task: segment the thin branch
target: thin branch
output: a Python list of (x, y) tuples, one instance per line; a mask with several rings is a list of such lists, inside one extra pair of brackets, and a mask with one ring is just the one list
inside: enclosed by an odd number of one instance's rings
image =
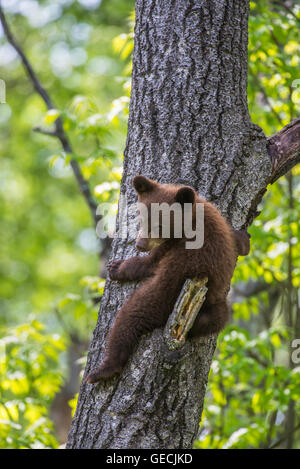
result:
[(284, 8), (296, 21), (300, 23), (300, 18), (298, 18), (291, 8), (284, 2), (275, 2), (277, 1), (273, 2), (280, 8)]
[(277, 410), (274, 410), (271, 414), (270, 418), (270, 422), (269, 427), (267, 433), (267, 441), (266, 445), (262, 446), (262, 449), (265, 449), (269, 447), (271, 443), (271, 438), (274, 427), (276, 422)]
[(283, 126), (283, 122), (280, 116), (272, 105), (268, 96), (264, 88), (261, 84), (259, 80), (252, 71), (250, 67), (250, 72), (253, 80), (261, 93), (263, 96), (265, 102), (268, 106), (280, 124)]
[(2, 24), (3, 30), (8, 42), (9, 42), (16, 51), (21, 59), (26, 70), (32, 83), (33, 83), (34, 87), (37, 92), (42, 98), (46, 104), (49, 110), (54, 108), (54, 107), (52, 102), (48, 94), (39, 81), (30, 63), (24, 53), (21, 47), (17, 42), (14, 37), (9, 27), (4, 13), (0, 3), (0, 20)]
[(81, 349), (80, 348), (80, 341), (77, 333), (76, 330), (71, 327), (67, 326), (60, 312), (57, 308), (54, 309), (55, 316), (56, 316), (58, 321), (61, 325), (66, 335), (69, 339), (75, 350), (80, 354), (82, 353)]
[[(0, 2), (0, 21), (7, 40), (15, 50), (19, 56), (34, 88), (43, 100), (49, 110), (54, 109), (54, 105), (47, 91), (42, 85), (26, 55), (20, 45), (16, 40), (8, 24), (2, 7)], [(80, 190), (91, 212), (95, 225), (96, 225), (100, 218), (96, 213), (97, 207), (97, 203), (93, 198), (87, 181), (84, 177), (82, 173), (79, 165), (75, 159), (71, 158), (70, 164)], [(48, 131), (38, 127), (33, 130), (37, 131), (46, 135), (58, 138), (65, 152), (69, 154), (74, 153), (70, 142), (63, 128), (63, 123), (60, 117), (55, 120), (55, 131)]]
[(283, 45), (277, 38), (274, 31), (273, 27), (270, 27), (270, 34), (274, 42), (277, 46), (280, 51), (283, 52)]
[(71, 341), (72, 342), (76, 342), (76, 332), (67, 326), (61, 315), (59, 310), (56, 308), (54, 308), (54, 312), (56, 317), (57, 317), (59, 323), (61, 324), (62, 328)]
[(283, 122), (280, 116), (275, 109), (271, 103), (271, 102), (265, 91), (264, 87), (259, 84), (259, 89), (263, 96), (266, 103), (269, 107), (272, 112), (277, 120), (278, 120), (281, 125), (283, 125)]
[(247, 351), (247, 356), (248, 356), (254, 360), (262, 366), (263, 368), (267, 368), (269, 365), (269, 363), (260, 358), (255, 352), (248, 350)]
[(293, 434), (299, 430), (300, 428), (300, 423), (293, 428), (285, 433), (283, 436), (278, 439), (267, 448), (269, 449), (273, 449), (277, 447), (281, 444), (287, 439), (289, 435)]
[(56, 131), (53, 131), (39, 127), (34, 127), (33, 130), (35, 132), (40, 133), (44, 135), (51, 136), (57, 138), (58, 138), (58, 135)]

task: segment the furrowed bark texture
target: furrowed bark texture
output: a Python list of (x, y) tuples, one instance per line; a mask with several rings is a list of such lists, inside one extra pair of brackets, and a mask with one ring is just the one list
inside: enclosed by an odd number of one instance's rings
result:
[[(272, 172), (266, 138), (260, 128), (251, 123), (247, 106), (247, 51), (248, 1), (242, 0), (137, 0), (131, 103), (121, 193), (126, 194), (129, 205), (137, 201), (131, 182), (135, 174), (142, 174), (163, 183), (171, 182), (188, 184), (197, 189), (201, 195), (214, 202), (236, 229), (247, 225), (255, 217), (257, 203), (264, 192)], [(208, 375), (216, 343), (216, 336), (187, 342), (180, 351), (170, 352), (165, 345), (161, 329), (143, 338), (121, 376), (105, 384), (81, 386), (78, 404), (67, 444), (67, 448), (191, 448), (198, 432)], [(103, 355), (105, 339), (117, 311), (134, 287), (107, 280), (98, 321), (90, 347), (86, 373), (98, 365)], [(118, 259), (136, 255), (133, 239), (117, 239), (113, 243), (111, 258)]]

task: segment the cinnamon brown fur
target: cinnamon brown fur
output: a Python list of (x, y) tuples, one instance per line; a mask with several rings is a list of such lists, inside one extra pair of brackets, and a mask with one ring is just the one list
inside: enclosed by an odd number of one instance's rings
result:
[[(171, 184), (160, 184), (141, 176), (136, 176), (132, 182), (138, 193), (138, 200), (150, 208), (152, 203), (193, 203), (193, 210), (196, 203), (204, 203), (204, 245), (199, 249), (186, 249), (186, 239), (172, 237), (168, 239), (157, 239), (148, 256), (113, 261), (108, 267), (110, 279), (120, 281), (142, 281), (141, 285), (129, 298), (118, 312), (108, 338), (104, 361), (86, 379), (90, 384), (121, 372), (140, 337), (156, 328), (164, 326), (186, 279), (196, 277), (208, 277), (208, 290), (205, 301), (190, 332), (190, 336), (204, 336), (219, 332), (225, 325), (229, 317), (229, 312), (226, 299), (238, 255), (247, 255), (250, 247), (249, 236), (246, 231), (234, 231), (222, 216), (215, 206), (201, 198), (192, 188)], [(139, 236), (136, 243), (141, 250), (149, 250), (153, 244), (153, 240)], [(149, 232), (151, 229), (151, 216), (149, 215)]]

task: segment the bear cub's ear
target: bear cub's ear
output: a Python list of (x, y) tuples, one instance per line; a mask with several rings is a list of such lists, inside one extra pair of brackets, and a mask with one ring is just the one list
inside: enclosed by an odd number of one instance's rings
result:
[(154, 187), (155, 185), (154, 181), (151, 180), (141, 175), (138, 175), (133, 178), (133, 186), (135, 189), (139, 194), (151, 191)]
[(194, 203), (195, 199), (195, 192), (192, 188), (188, 186), (183, 186), (185, 187), (181, 187), (177, 192), (175, 198), (176, 202), (177, 202), (183, 205), (185, 203)]

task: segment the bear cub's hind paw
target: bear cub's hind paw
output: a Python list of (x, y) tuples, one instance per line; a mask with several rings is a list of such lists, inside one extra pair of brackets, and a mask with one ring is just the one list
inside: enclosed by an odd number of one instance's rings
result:
[(104, 361), (100, 366), (95, 369), (85, 378), (84, 382), (86, 383), (93, 384), (101, 380), (105, 380), (110, 378), (114, 376), (115, 375), (120, 374), (121, 370), (121, 368), (115, 365), (110, 364)]

